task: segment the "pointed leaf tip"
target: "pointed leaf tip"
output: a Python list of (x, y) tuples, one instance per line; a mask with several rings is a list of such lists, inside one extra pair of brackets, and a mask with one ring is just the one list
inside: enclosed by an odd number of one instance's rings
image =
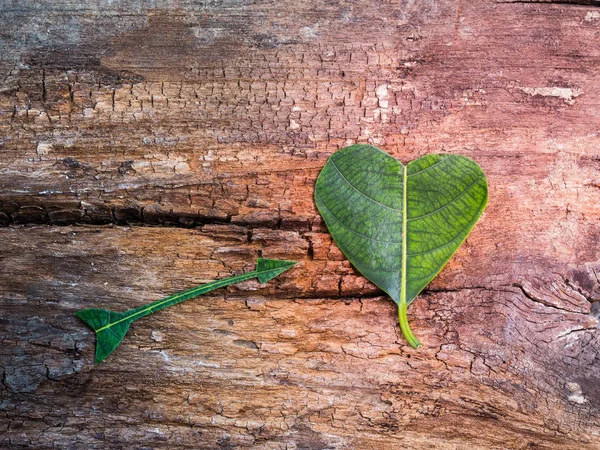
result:
[(259, 258), (257, 262), (256, 267), (257, 277), (260, 283), (265, 283), (270, 280), (274, 278), (292, 267), (298, 263), (296, 261), (282, 260)]

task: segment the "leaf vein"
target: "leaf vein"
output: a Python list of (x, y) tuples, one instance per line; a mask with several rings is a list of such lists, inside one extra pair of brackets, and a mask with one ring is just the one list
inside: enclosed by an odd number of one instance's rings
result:
[[(453, 243), (459, 238), (461, 237), (461, 234), (457, 235), (457, 236), (447, 243), (437, 247), (423, 252), (417, 253), (407, 253), (407, 256), (411, 257), (412, 256), (418, 256), (423, 255), (428, 253), (432, 253), (435, 251), (448, 246)], [(462, 229), (461, 232), (463, 231)]]
[(399, 245), (403, 243), (401, 242), (385, 241), (374, 238), (363, 234), (349, 227), (342, 222), (332, 211), (325, 203), (316, 191), (315, 196), (320, 200), (322, 205), (325, 207), (330, 214), (341, 226), (349, 231), (354, 234), (370, 240), (376, 241), (376, 242), (384, 244), (394, 244)]
[(408, 222), (413, 221), (421, 219), (432, 215), (450, 206), (457, 200), (470, 190), (473, 186), (475, 186), (478, 181), (483, 177), (483, 172), (477, 179), (462, 192), (457, 196), (449, 202), (443, 206), (429, 213), (416, 217), (408, 219), (407, 220)]
[(407, 174), (407, 178), (412, 177), (416, 175), (420, 174), (429, 170), (437, 166), (447, 160), (449, 160), (449, 158), (444, 158), (439, 161), (424, 169), (417, 172), (415, 172), (411, 174)]
[(362, 196), (367, 199), (385, 208), (398, 212), (402, 213), (402, 210), (391, 207), (379, 202), (376, 200), (368, 196), (353, 185), (344, 175), (337, 166), (333, 160), (331, 160), (332, 165), (340, 175), (346, 183)]

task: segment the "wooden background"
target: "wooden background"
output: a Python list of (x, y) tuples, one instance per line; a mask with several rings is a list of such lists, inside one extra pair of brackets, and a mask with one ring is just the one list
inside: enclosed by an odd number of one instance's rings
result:
[[(137, 448), (378, 449), (599, 449), (600, 445), (600, 14), (599, 1), (386, 0), (314, 1), (32, 1), (0, 0), (0, 439), (0, 448), (77, 449)], [(408, 347), (399, 331), (394, 304), (356, 273), (332, 243), (312, 201), (314, 179), (332, 151), (357, 141), (375, 144), (405, 162), (431, 152), (459, 153), (474, 158), (486, 172), (490, 187), (489, 207), (463, 247), (409, 310), (409, 321), (424, 345), (419, 351)], [(301, 261), (294, 269), (263, 286), (253, 280), (174, 307), (135, 323), (118, 351), (97, 367), (93, 365), (95, 335), (73, 315), (81, 308), (96, 307), (124, 310), (207, 281), (251, 269), (258, 255)]]

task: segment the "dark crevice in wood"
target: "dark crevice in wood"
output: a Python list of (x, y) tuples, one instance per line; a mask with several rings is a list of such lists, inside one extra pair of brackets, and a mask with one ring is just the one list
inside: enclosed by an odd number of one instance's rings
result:
[(111, 218), (95, 220), (94, 219), (82, 220), (76, 220), (72, 219), (67, 216), (63, 219), (59, 217), (54, 217), (50, 218), (47, 212), (41, 211), (39, 216), (26, 220), (15, 219), (12, 215), (0, 211), (0, 228), (13, 226), (30, 225), (47, 225), (64, 227), (93, 225), (98, 226), (114, 225), (125, 226), (134, 226), (190, 229), (207, 225), (229, 224), (230, 223), (258, 228), (281, 229), (280, 223), (273, 226), (271, 221), (259, 222), (254, 222), (251, 224), (232, 222), (231, 217), (223, 218), (205, 218), (197, 217), (192, 221), (179, 222), (180, 217), (176, 216), (172, 216), (172, 220), (156, 221), (149, 222), (144, 220), (142, 210), (140, 210), (140, 220), (132, 220), (125, 218), (118, 218), (124, 212), (112, 207), (110, 212)]
[(88, 225), (121, 225), (180, 228), (193, 228), (209, 224), (224, 224), (233, 223), (237, 225), (250, 225), (255, 227), (281, 229), (281, 224), (279, 220), (274, 227), (272, 221), (257, 221), (250, 224), (245, 223), (241, 220), (232, 220), (231, 215), (215, 217), (185, 214), (176, 214), (171, 210), (149, 215), (144, 207), (127, 206), (121, 207), (112, 206), (104, 211), (92, 211), (88, 208), (74, 209), (66, 211), (58, 211), (53, 208), (48, 208), (38, 205), (20, 205), (17, 210), (0, 207), (0, 228), (7, 226), (41, 224), (57, 226)]

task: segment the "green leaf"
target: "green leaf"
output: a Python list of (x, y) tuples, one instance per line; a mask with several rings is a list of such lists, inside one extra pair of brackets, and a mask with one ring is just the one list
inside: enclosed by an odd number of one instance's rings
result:
[(124, 337), (134, 319), (130, 317), (125, 313), (114, 312), (96, 308), (76, 312), (76, 315), (97, 332), (97, 341), (95, 361), (98, 364), (114, 351)]
[(79, 311), (75, 314), (96, 331), (97, 344), (96, 348), (95, 363), (101, 362), (115, 350), (122, 340), (133, 321), (157, 311), (216, 289), (253, 278), (258, 278), (261, 283), (265, 283), (294, 266), (297, 262), (291, 261), (259, 258), (254, 271), (211, 282), (142, 306), (123, 312), (116, 312), (96, 308)]
[(293, 261), (280, 260), (268, 259), (259, 258), (256, 266), (257, 276), (260, 283), (266, 283), (280, 274), (294, 266), (297, 263)]
[(440, 271), (464, 241), (481, 215), (487, 203), (487, 180), (481, 168), (472, 160), (463, 156), (443, 154), (430, 154), (413, 161), (406, 166), (380, 149), (367, 145), (354, 145), (337, 151), (329, 159), (317, 179), (315, 193), (315, 202), (335, 242), (350, 261), (362, 274), (387, 293), (398, 304), (400, 325), (407, 340), (415, 347), (421, 345), (411, 331), (406, 318), (406, 308), (422, 290)]

